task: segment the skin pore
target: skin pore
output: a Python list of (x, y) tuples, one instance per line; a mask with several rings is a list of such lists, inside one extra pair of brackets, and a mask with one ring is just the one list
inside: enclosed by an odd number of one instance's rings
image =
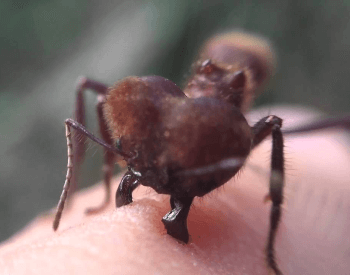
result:
[[(152, 189), (141, 186), (134, 193), (134, 203), (116, 210), (114, 202), (114, 194), (121, 177), (113, 179), (113, 202), (102, 214), (85, 216), (84, 212), (86, 208), (99, 204), (103, 198), (103, 186), (99, 184), (77, 194), (71, 206), (64, 212), (61, 225), (56, 234), (52, 230), (52, 214), (40, 216), (25, 228), (0, 246), (0, 274), (184, 274), (268, 274), (265, 262), (264, 250), (267, 236), (270, 202), (264, 203), (264, 198), (268, 192), (271, 140), (267, 138), (252, 154), (242, 172), (223, 186), (203, 198), (196, 198), (189, 214), (188, 223), (190, 241), (188, 245), (184, 245), (167, 235), (161, 220), (170, 208), (168, 196), (156, 194)], [(285, 137), (286, 176), (285, 200), (282, 220), (276, 240), (276, 249), (277, 261), (284, 274), (346, 274), (350, 267), (348, 250), (350, 246), (350, 237), (348, 230), (350, 223), (350, 181), (349, 177), (350, 163), (349, 143), (341, 130), (329, 129), (309, 134)], [(298, 111), (295, 115), (277, 113), (284, 119), (285, 124), (301, 115)], [(260, 111), (259, 117), (268, 112)]]

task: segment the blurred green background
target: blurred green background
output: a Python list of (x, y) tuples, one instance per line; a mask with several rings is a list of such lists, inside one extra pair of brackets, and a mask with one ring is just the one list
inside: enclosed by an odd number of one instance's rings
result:
[[(295, 103), (315, 107), (332, 115), (350, 110), (349, 95), (350, 79), (348, 69), (350, 65), (350, 24), (349, 1), (234, 1), (230, 0), (196, 1), (181, 0), (175, 1), (95, 1), (73, 0), (0, 1), (0, 4), (0, 200), (0, 240), (6, 239), (42, 211), (55, 206), (61, 193), (66, 171), (66, 141), (64, 135), (64, 119), (71, 117), (73, 110), (76, 79), (82, 74), (109, 84), (129, 75), (162, 75), (181, 85), (185, 80), (197, 49), (206, 38), (217, 32), (236, 29), (249, 31), (268, 37), (274, 45), (278, 56), (278, 71), (263, 95), (257, 100), (256, 105), (267, 103)], [(82, 186), (88, 186), (100, 180), (101, 157), (102, 153), (100, 147), (92, 144), (87, 152), (82, 175)], [(95, 108), (95, 95), (87, 92), (88, 129), (96, 129)]]

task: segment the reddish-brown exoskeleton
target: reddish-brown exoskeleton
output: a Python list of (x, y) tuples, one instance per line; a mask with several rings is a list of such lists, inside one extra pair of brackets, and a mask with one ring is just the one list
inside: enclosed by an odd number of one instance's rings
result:
[[(105, 201), (100, 207), (88, 209), (88, 213), (95, 213), (103, 209), (109, 203), (112, 169), (117, 155), (122, 156), (127, 163), (128, 169), (121, 181), (116, 194), (116, 206), (120, 207), (132, 202), (132, 192), (141, 184), (152, 188), (159, 193), (170, 195), (171, 211), (162, 218), (168, 234), (181, 241), (188, 243), (187, 217), (194, 197), (204, 195), (224, 184), (240, 170), (251, 151), (265, 139), (268, 135), (272, 134), (271, 175), (269, 197), (272, 202), (269, 232), (266, 249), (266, 256), (269, 267), (277, 274), (282, 274), (275, 260), (274, 242), (281, 215), (281, 205), (283, 201), (284, 173), (283, 139), (281, 130), (282, 120), (272, 115), (263, 118), (253, 126), (249, 126), (243, 114), (248, 109), (253, 97), (269, 78), (274, 70), (274, 55), (269, 45), (265, 40), (241, 33), (229, 33), (210, 39), (201, 50), (198, 61), (193, 65), (193, 73), (183, 91), (171, 81), (159, 76), (128, 77), (118, 82), (109, 88), (101, 83), (84, 78), (80, 82), (77, 89), (76, 120), (70, 119), (65, 120), (68, 151), (68, 164), (66, 180), (57, 211), (53, 227), (57, 230), (73, 173), (84, 154), (83, 141), (72, 143), (71, 128), (103, 146), (105, 150), (104, 180), (107, 192)], [(101, 138), (97, 138), (85, 128), (83, 93), (85, 89), (94, 90), (98, 95), (97, 109)]]

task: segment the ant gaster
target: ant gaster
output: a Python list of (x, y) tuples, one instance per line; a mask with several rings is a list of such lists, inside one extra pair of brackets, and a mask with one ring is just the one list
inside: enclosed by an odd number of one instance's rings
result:
[[(116, 206), (120, 207), (132, 203), (132, 192), (140, 185), (149, 186), (159, 193), (170, 195), (171, 211), (164, 216), (162, 220), (168, 234), (185, 243), (189, 241), (187, 218), (194, 197), (201, 197), (224, 184), (240, 170), (252, 150), (272, 133), (271, 171), (269, 198), (272, 202), (270, 218), (270, 226), (266, 249), (266, 257), (268, 265), (276, 274), (282, 274), (275, 260), (274, 243), (281, 216), (281, 205), (283, 201), (284, 173), (283, 139), (281, 130), (282, 120), (276, 116), (270, 115), (263, 118), (253, 126), (249, 126), (243, 114), (249, 107), (253, 97), (269, 78), (274, 70), (274, 55), (269, 45), (265, 40), (245, 34), (229, 33), (210, 39), (201, 50), (198, 60), (193, 66), (193, 73), (183, 91), (169, 80), (159, 76), (129, 77), (123, 79), (110, 88), (98, 82), (85, 78), (81, 79), (77, 89), (75, 120), (69, 119), (65, 120), (68, 152), (67, 176), (58, 206), (53, 228), (57, 230), (71, 181), (74, 167), (74, 178), (78, 166), (84, 155), (84, 140), (71, 136), (71, 127), (80, 133), (83, 139), (87, 137), (103, 146), (105, 151), (104, 160), (104, 182), (107, 190), (104, 203), (100, 207), (88, 209), (87, 213), (95, 213), (103, 209), (109, 203), (111, 178), (114, 164), (118, 155), (124, 158), (128, 168), (119, 185), (116, 195)], [(96, 92), (98, 96), (97, 109), (101, 138), (97, 138), (85, 128), (85, 118), (83, 93), (87, 88)]]

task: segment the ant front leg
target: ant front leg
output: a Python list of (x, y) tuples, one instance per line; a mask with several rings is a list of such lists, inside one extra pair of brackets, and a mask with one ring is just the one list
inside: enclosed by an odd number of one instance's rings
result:
[[(85, 77), (81, 77), (78, 81), (76, 89), (76, 96), (74, 116), (75, 121), (85, 126), (85, 112), (84, 93), (86, 89), (94, 90), (99, 96), (105, 97), (107, 92), (108, 87), (105, 85), (96, 81), (89, 79)], [(73, 162), (75, 170), (72, 176), (72, 186), (70, 190), (70, 194), (73, 194), (78, 184), (78, 173), (80, 165), (84, 158), (85, 152), (85, 143), (86, 137), (83, 135), (73, 135), (73, 147), (75, 152)]]
[[(115, 158), (115, 154), (107, 149), (105, 147), (104, 152), (104, 163), (103, 167), (104, 179), (104, 184), (106, 192), (105, 194), (105, 198), (101, 205), (97, 207), (91, 208), (86, 209), (85, 214), (94, 214), (99, 212), (105, 209), (108, 205), (110, 201), (111, 187), (110, 188), (111, 179), (113, 175), (113, 171)], [(108, 130), (108, 127), (104, 118), (103, 113), (103, 105), (105, 102), (105, 96), (99, 95), (98, 98), (97, 108), (98, 120), (101, 136), (104, 141), (109, 145), (113, 145), (113, 141), (111, 136)]]
[[(97, 111), (99, 128), (102, 139), (109, 145), (113, 145), (113, 141), (110, 134), (105, 120), (103, 114), (103, 105), (106, 99), (108, 88), (106, 85), (90, 79), (83, 77), (78, 81), (76, 100), (75, 118), (77, 122), (85, 126), (85, 110), (83, 93), (87, 89), (92, 90), (98, 94)], [(106, 208), (110, 201), (110, 184), (113, 172), (115, 157), (114, 153), (105, 149), (103, 170), (104, 176), (104, 183), (106, 191), (103, 203), (99, 207), (85, 209), (87, 214), (93, 214), (101, 211)], [(73, 174), (73, 184), (71, 193), (73, 193), (76, 188), (77, 182), (77, 176), (80, 164), (83, 159), (85, 152), (85, 140), (86, 136), (82, 135), (83, 136), (76, 135), (73, 144), (75, 153), (73, 162), (75, 167), (75, 171)]]
[(274, 271), (276, 275), (280, 275), (282, 274), (276, 262), (274, 245), (277, 231), (281, 217), (281, 205), (283, 202), (284, 174), (284, 163), (283, 142), (283, 138), (281, 130), (282, 120), (275, 116), (269, 116), (262, 119), (252, 127), (254, 136), (253, 139), (253, 147), (257, 146), (266, 136), (272, 133), (272, 143), (271, 168), (270, 185), (268, 198), (272, 201), (272, 204), (270, 216), (270, 225), (267, 244), (266, 247), (266, 254), (268, 266)]
[(178, 198), (173, 196), (171, 196), (170, 202), (172, 210), (163, 217), (162, 221), (166, 229), (168, 234), (177, 239), (187, 244), (189, 240), (189, 235), (187, 227), (187, 218), (189, 213), (190, 207), (193, 201), (193, 197), (188, 198), (186, 197), (182, 198)]

